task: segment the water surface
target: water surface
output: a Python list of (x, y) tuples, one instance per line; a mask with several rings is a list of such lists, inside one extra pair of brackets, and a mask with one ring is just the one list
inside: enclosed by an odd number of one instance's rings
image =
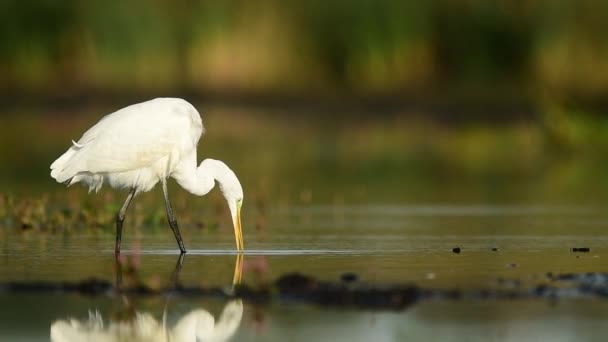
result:
[[(323, 280), (338, 281), (344, 273), (355, 273), (360, 281), (375, 285), (414, 283), (425, 288), (464, 289), (505, 288), (504, 279), (518, 279), (522, 288), (542, 282), (547, 273), (590, 272), (607, 271), (600, 260), (605, 257), (608, 238), (601, 234), (608, 224), (608, 216), (600, 207), (580, 206), (442, 204), (438, 205), (305, 206), (271, 210), (264, 230), (245, 230), (246, 251), (244, 255), (243, 282), (249, 284), (266, 284), (288, 272), (300, 272)], [(277, 303), (266, 305), (244, 302), (242, 316), (233, 340), (253, 341), (306, 340), (365, 341), (438, 340), (540, 340), (600, 339), (608, 334), (602, 320), (608, 308), (608, 301), (588, 298), (570, 298), (556, 300), (489, 300), (434, 301), (418, 303), (402, 312), (374, 312), (344, 308), (325, 308), (299, 303)], [(86, 323), (90, 312), (102, 318), (107, 326), (125, 311), (147, 313), (162, 325), (172, 327), (194, 310), (204, 309), (217, 319), (228, 302), (218, 299), (151, 298), (137, 299), (85, 297), (76, 295), (5, 295), (0, 295), (1, 306), (12, 310), (1, 310), (0, 337), (10, 339), (48, 340), (52, 324), (74, 317)], [(77, 280), (94, 277), (112, 280), (116, 277), (111, 230), (92, 233), (33, 234), (26, 231), (21, 233), (4, 233), (0, 250), (0, 281)], [(236, 258), (232, 233), (226, 228), (211, 232), (186, 226), (182, 232), (188, 251), (178, 278), (182, 284), (228, 287), (232, 284)], [(134, 234), (127, 229), (123, 242), (123, 259), (136, 268), (138, 277), (150, 284), (165, 284), (169, 282), (178, 258), (177, 248), (170, 231)], [(589, 253), (572, 253), (572, 247), (590, 247)], [(455, 247), (460, 247), (460, 253), (452, 252)]]

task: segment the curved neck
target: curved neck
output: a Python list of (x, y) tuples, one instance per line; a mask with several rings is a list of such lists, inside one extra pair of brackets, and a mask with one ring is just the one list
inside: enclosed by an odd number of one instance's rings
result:
[(204, 159), (198, 167), (196, 165), (196, 151), (186, 158), (183, 159), (171, 175), (183, 188), (194, 195), (203, 196), (210, 192), (214, 188), (216, 180), (224, 193), (224, 186), (230, 183), (226, 176), (230, 170), (223, 162), (212, 159)]
[(243, 313), (243, 304), (241, 299), (236, 299), (227, 303), (222, 312), (218, 320), (215, 325), (211, 340), (216, 341), (226, 341), (234, 335), (240, 324), (242, 319)]
[(215, 186), (216, 177), (215, 166), (213, 162), (210, 163), (205, 160), (197, 168), (196, 163), (196, 152), (194, 152), (179, 163), (171, 175), (178, 183), (182, 187), (187, 191), (195, 195), (202, 196), (210, 192)]

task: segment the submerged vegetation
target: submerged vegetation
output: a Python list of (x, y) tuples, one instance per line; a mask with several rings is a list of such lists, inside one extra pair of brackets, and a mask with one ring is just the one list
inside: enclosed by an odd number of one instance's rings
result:
[[(98, 196), (86, 196), (83, 191), (76, 191), (66, 194), (58, 193), (52, 196), (48, 193), (36, 196), (25, 196), (17, 197), (7, 194), (0, 194), (0, 229), (12, 228), (26, 232), (31, 231), (53, 233), (65, 232), (70, 233), (102, 231), (113, 232), (116, 217), (122, 197), (115, 191)], [(129, 219), (129, 226), (154, 228), (148, 232), (166, 228), (166, 215), (162, 200), (155, 201), (151, 200), (151, 196), (142, 196), (134, 206), (133, 212)], [(206, 212), (214, 210), (202, 210), (195, 213), (184, 208), (185, 201), (179, 201), (176, 210), (183, 214), (180, 218), (180, 224), (189, 228), (214, 231), (222, 224), (229, 223), (223, 216), (229, 215), (222, 209), (221, 202), (216, 198), (213, 205), (216, 215)]]

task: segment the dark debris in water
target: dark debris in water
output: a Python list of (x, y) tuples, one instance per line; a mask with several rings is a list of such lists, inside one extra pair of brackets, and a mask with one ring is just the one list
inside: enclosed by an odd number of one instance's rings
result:
[(113, 286), (109, 281), (93, 278), (77, 282), (53, 282), (45, 281), (23, 282), (11, 282), (0, 284), (0, 293), (75, 293), (96, 296), (109, 294), (114, 290)]
[(411, 305), (420, 298), (421, 292), (416, 286), (407, 284), (386, 287), (376, 286), (365, 284), (349, 285), (342, 283), (320, 281), (312, 277), (296, 273), (284, 275), (277, 280), (275, 284), (281, 299), (286, 300), (316, 303), (325, 306), (342, 306), (368, 308), (379, 308), (402, 309)]
[(344, 282), (353, 282), (357, 281), (359, 277), (358, 276), (356, 273), (348, 272), (341, 275), (341, 280)]
[(516, 279), (498, 279), (497, 283), (505, 288), (469, 289), (443, 289), (423, 288), (413, 284), (375, 285), (359, 281), (356, 274), (347, 273), (337, 282), (319, 280), (313, 277), (297, 273), (285, 274), (270, 285), (254, 287), (242, 284), (230, 288), (175, 285), (169, 288), (159, 289), (141, 285), (126, 287), (117, 287), (114, 283), (100, 279), (90, 279), (74, 282), (9, 282), (0, 284), (0, 294), (77, 294), (89, 296), (106, 296), (110, 297), (124, 294), (137, 297), (170, 295), (189, 297), (240, 298), (252, 302), (260, 303), (279, 302), (297, 302), (315, 304), (323, 306), (371, 309), (401, 310), (421, 301), (440, 300), (488, 300), (503, 299), (512, 300), (537, 298), (542, 299), (552, 299), (586, 297), (599, 298), (608, 298), (608, 273), (566, 273), (558, 274), (548, 273), (535, 285), (526, 288)]
[(585, 253), (590, 252), (590, 248), (586, 247), (575, 247), (570, 250), (573, 252), (581, 252)]

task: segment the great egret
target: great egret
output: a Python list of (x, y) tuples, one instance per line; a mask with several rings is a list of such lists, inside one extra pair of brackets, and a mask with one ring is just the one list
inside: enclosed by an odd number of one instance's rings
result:
[(132, 105), (105, 116), (96, 124), (84, 133), (78, 142), (72, 141), (72, 146), (51, 165), (51, 176), (59, 182), (70, 185), (79, 182), (89, 186), (89, 192), (93, 190), (98, 191), (104, 183), (114, 188), (131, 189), (126, 200), (117, 215), (115, 253), (120, 254), (122, 228), (126, 211), (133, 198), (139, 193), (149, 191), (160, 181), (162, 185), (168, 220), (182, 254), (186, 252), (169, 199), (167, 188), (167, 178), (172, 177), (186, 190), (192, 194), (202, 196), (210, 192), (217, 181), (230, 210), (234, 228), (237, 250), (241, 252), (244, 248), (240, 214), (243, 198), (242, 187), (234, 172), (220, 160), (206, 159), (197, 167), (197, 144), (204, 131), (202, 120), (197, 110), (187, 101), (177, 98), (158, 98), (148, 101)]
[[(227, 341), (235, 334), (239, 327), (243, 316), (243, 299), (231, 299), (226, 304), (217, 321), (205, 308), (198, 308), (191, 311), (180, 319), (172, 328), (167, 326), (167, 304), (164, 309), (162, 321), (157, 321), (150, 313), (135, 311), (135, 315), (128, 320), (122, 321), (104, 321), (99, 311), (90, 311), (88, 320), (67, 319), (53, 322), (50, 331), (51, 342), (91, 341), (105, 342), (122, 341), (212, 341), (216, 342)], [(244, 259), (243, 254), (237, 254), (235, 264), (232, 286), (232, 292), (235, 286), (241, 283)], [(177, 287), (177, 278), (182, 266), (184, 254), (181, 253), (172, 276), (172, 280)], [(131, 301), (126, 296), (124, 302), (129, 304), (126, 312), (131, 313), (133, 309), (130, 305)], [(117, 268), (117, 280), (121, 271)]]
[(89, 318), (85, 320), (70, 319), (54, 321), (50, 329), (50, 338), (52, 342), (74, 342), (87, 341), (104, 342), (127, 341), (175, 341), (179, 342), (200, 341), (212, 341), (216, 342), (227, 341), (235, 334), (239, 327), (243, 316), (243, 303), (241, 299), (234, 299), (227, 302), (222, 312), (217, 320), (206, 310), (202, 308), (197, 308), (180, 318), (172, 328), (166, 322), (166, 312), (160, 322), (147, 312), (136, 312), (133, 318), (127, 321), (105, 321), (99, 311), (89, 311)]

